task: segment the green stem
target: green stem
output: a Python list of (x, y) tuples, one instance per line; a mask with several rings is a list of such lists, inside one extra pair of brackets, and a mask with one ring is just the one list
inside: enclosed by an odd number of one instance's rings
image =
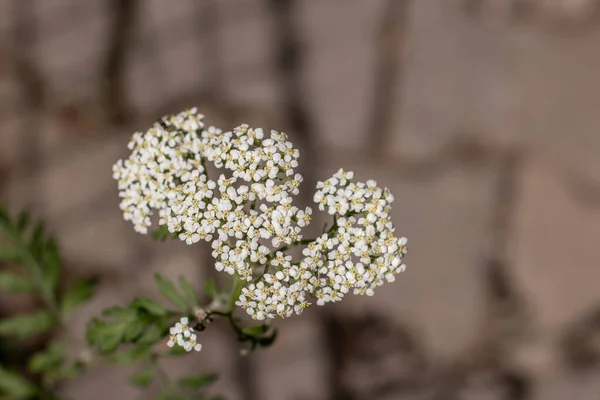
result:
[[(293, 247), (301, 245), (307, 245), (316, 241), (319, 237), (311, 239), (305, 239), (296, 241), (272, 251), (267, 257), (268, 260), (270, 260), (279, 252), (284, 252)], [(338, 228), (337, 219), (334, 215), (334, 222), (330, 229), (326, 232), (327, 234), (336, 233)]]
[(157, 375), (158, 375), (162, 382), (169, 398), (173, 395), (175, 395), (178, 390), (173, 383), (169, 376), (159, 364), (158, 361), (158, 357), (152, 357), (151, 362)]
[(235, 309), (235, 303), (239, 297), (246, 282), (246, 281), (242, 280), (237, 274), (234, 275), (234, 279), (231, 292), (230, 292), (228, 305), (227, 312), (228, 314), (232, 314)]

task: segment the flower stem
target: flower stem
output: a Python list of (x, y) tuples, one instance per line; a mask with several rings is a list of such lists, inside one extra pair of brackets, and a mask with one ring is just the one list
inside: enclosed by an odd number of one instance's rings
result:
[(236, 274), (233, 278), (234, 278), (232, 289), (229, 296), (229, 300), (227, 312), (232, 315), (235, 308), (235, 303), (239, 297), (246, 282), (243, 280)]

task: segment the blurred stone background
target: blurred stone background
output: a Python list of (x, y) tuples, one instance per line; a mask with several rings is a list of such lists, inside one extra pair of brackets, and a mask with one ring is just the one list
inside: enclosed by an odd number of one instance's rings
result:
[[(111, 165), (127, 153), (126, 143), (133, 131), (144, 130), (161, 115), (197, 105), (209, 123), (229, 129), (242, 123), (286, 131), (300, 148), (306, 200), (311, 199), (315, 181), (327, 178), (340, 167), (356, 171), (358, 179), (375, 178), (396, 195), (394, 216), (398, 234), (409, 238), (408, 270), (395, 283), (381, 287), (374, 298), (352, 297), (339, 304), (310, 309), (301, 317), (278, 322), (282, 332), (275, 346), (243, 359), (220, 329), (207, 331), (202, 353), (168, 366), (176, 375), (195, 370), (219, 371), (222, 378), (213, 390), (233, 400), (273, 399), (528, 400), (600, 400), (600, 369), (596, 363), (600, 348), (600, 163), (600, 34), (599, 1), (587, 0), (0, 0), (0, 199), (14, 211), (27, 206), (47, 220), (60, 239), (70, 276), (98, 276), (103, 283), (97, 297), (76, 315), (72, 328), (74, 337), (82, 337), (87, 319), (109, 305), (122, 303), (139, 294), (154, 295), (153, 274), (184, 275), (200, 285), (213, 272), (202, 246), (153, 242), (150, 237), (137, 236), (121, 216)], [(127, 385), (128, 368), (103, 367), (91, 371), (64, 391), (75, 399), (142, 399), (148, 395)], [(4, 314), (16, 307), (2, 297), (0, 308)]]

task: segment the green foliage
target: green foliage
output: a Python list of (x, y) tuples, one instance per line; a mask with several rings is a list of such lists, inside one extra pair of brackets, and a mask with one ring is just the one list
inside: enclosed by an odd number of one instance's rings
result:
[[(111, 317), (110, 321), (106, 321), (95, 318), (90, 323), (87, 334), (89, 344), (98, 349), (101, 355), (106, 355), (113, 353), (121, 344), (130, 343), (141, 336), (146, 328), (148, 321), (144, 319), (133, 310), (124, 309), (118, 313), (113, 309), (108, 309), (112, 312), (106, 312), (102, 315)], [(128, 313), (124, 311), (132, 311)]]
[(194, 307), (198, 305), (198, 299), (195, 290), (192, 286), (184, 277), (180, 276), (178, 280), (179, 286), (183, 296), (186, 301), (187, 305), (193, 309)]
[(0, 245), (0, 261), (2, 261), (8, 264), (19, 263), (21, 260), (21, 252), (17, 248), (6, 246)]
[(179, 293), (174, 284), (159, 274), (155, 274), (155, 280), (158, 286), (160, 293), (168, 300), (176, 306), (177, 306), (178, 310), (186, 312), (189, 311), (189, 307), (188, 303), (183, 295)]
[(273, 329), (267, 324), (261, 324), (242, 328), (238, 326), (234, 319), (232, 322), (232, 326), (237, 335), (238, 341), (243, 342), (249, 342), (251, 351), (255, 350), (258, 347), (267, 347), (273, 344), (277, 336), (277, 331)]
[(210, 280), (205, 283), (204, 288), (204, 292), (208, 295), (210, 299), (215, 299), (217, 295), (216, 285), (214, 280)]
[(35, 284), (31, 280), (24, 276), (10, 271), (0, 271), (0, 291), (11, 293), (28, 292), (34, 292), (36, 288)]
[(58, 284), (61, 271), (61, 257), (57, 242), (54, 238), (50, 237), (47, 241), (45, 250), (43, 253), (42, 261), (45, 267), (42, 271), (43, 277), (47, 284), (52, 290), (56, 290)]
[(263, 347), (267, 347), (272, 345), (275, 341), (277, 337), (278, 333), (278, 331), (277, 330), (273, 330), (270, 334), (260, 336), (260, 337), (256, 338), (256, 342), (258, 346), (259, 345)]
[(62, 379), (66, 381), (72, 380), (78, 376), (83, 371), (85, 367), (85, 362), (78, 360), (77, 361), (64, 365), (62, 372)]
[[(11, 269), (0, 270), (0, 290), (7, 293), (25, 292), (38, 296), (43, 303), (43, 307), (33, 312), (11, 316), (0, 320), (0, 335), (12, 337), (18, 340), (26, 339), (61, 327), (71, 312), (93, 296), (94, 283), (86, 281), (78, 282), (61, 297), (58, 286), (62, 269), (61, 257), (58, 244), (52, 236), (48, 235), (43, 222), (33, 222), (28, 212), (22, 211), (14, 222), (0, 204), (0, 264), (11, 264)], [(59, 398), (52, 388), (55, 382), (73, 378), (81, 372), (84, 363), (77, 361), (68, 363), (66, 357), (66, 344), (52, 341), (45, 349), (32, 355), (27, 363), (29, 372), (35, 375), (36, 379), (30, 381), (6, 366), (0, 367), (0, 399), (5, 394), (11, 399), (43, 398), (51, 400)]]
[(45, 223), (42, 221), (38, 221), (35, 225), (31, 234), (29, 241), (29, 246), (30, 250), (34, 255), (38, 259), (42, 257), (44, 253), (45, 248), (44, 244), (45, 232)]
[(169, 231), (166, 225), (160, 225), (159, 228), (151, 232), (151, 235), (153, 239), (163, 242), (170, 238), (176, 238), (178, 234), (169, 232)]
[(137, 309), (144, 310), (151, 314), (155, 316), (163, 316), (167, 315), (168, 311), (165, 307), (153, 300), (146, 298), (135, 298), (132, 303), (132, 307)]
[(16, 227), (19, 232), (23, 233), (29, 224), (30, 220), (31, 220), (29, 212), (25, 210), (22, 210), (19, 214), (17, 218), (17, 220)]
[(61, 271), (61, 259), (57, 241), (51, 236), (46, 234), (45, 225), (42, 221), (36, 222), (32, 228), (29, 227), (31, 219), (28, 213), (24, 211), (20, 213), (16, 222), (11, 221), (4, 209), (0, 207), (0, 262), (22, 265), (25, 274), (11, 275), (7, 272), (2, 272), (0, 288), (9, 292), (24, 291), (36, 291), (53, 314), (58, 317), (57, 288)]
[(134, 360), (143, 355), (149, 356), (148, 347), (163, 339), (170, 325), (173, 313), (160, 304), (150, 299), (137, 297), (126, 307), (117, 306), (106, 309), (103, 313), (103, 319), (94, 318), (88, 326), (87, 335), (88, 343), (95, 348), (103, 355), (113, 354), (121, 345), (130, 344), (136, 344), (135, 348), (128, 354), (117, 356), (123, 362)]
[[(57, 399), (54, 389), (58, 383), (75, 378), (96, 358), (123, 364), (137, 363), (144, 366), (130, 377), (131, 385), (144, 389), (160, 377), (163, 387), (157, 398), (164, 399), (194, 399), (215, 400), (219, 398), (206, 396), (203, 391), (217, 379), (215, 374), (201, 374), (186, 376), (172, 382), (159, 366), (158, 361), (161, 357), (188, 354), (181, 346), (166, 349), (166, 338), (170, 328), (181, 316), (193, 316), (200, 303), (197, 292), (192, 284), (183, 277), (173, 281), (157, 273), (155, 279), (160, 295), (172, 305), (144, 297), (136, 297), (126, 306), (115, 306), (104, 310), (100, 316), (92, 319), (87, 325), (86, 340), (94, 352), (85, 352), (73, 359), (67, 354), (67, 343), (52, 341), (28, 360), (28, 371), (35, 379), (29, 380), (6, 366), (0, 367), (0, 399), (5, 395), (12, 399), (44, 398)], [(62, 292), (59, 287), (62, 270), (61, 255), (57, 241), (48, 234), (43, 222), (33, 221), (28, 212), (21, 212), (14, 223), (0, 204), (0, 263), (9, 264), (11, 269), (0, 270), (0, 290), (10, 293), (24, 292), (38, 295), (44, 304), (43, 308), (30, 313), (17, 315), (0, 320), (0, 335), (24, 339), (62, 327), (72, 312), (94, 296), (97, 283), (90, 280), (81, 280)], [(203, 289), (214, 303), (227, 309), (206, 309), (206, 320), (196, 321), (203, 329), (210, 320), (220, 316), (230, 323), (239, 342), (250, 344), (250, 350), (272, 344), (277, 334), (267, 323), (244, 327), (234, 315), (234, 300), (241, 290), (243, 282), (236, 282), (228, 297), (218, 291), (214, 281), (208, 281)], [(163, 226), (153, 233), (154, 237), (161, 240), (174, 236)]]
[(137, 372), (131, 376), (130, 381), (134, 386), (141, 387), (148, 387), (152, 381), (154, 377), (155, 373), (155, 369), (152, 367), (148, 367)]
[(259, 324), (261, 325), (250, 326), (243, 329), (242, 332), (246, 335), (251, 336), (255, 336), (257, 337), (262, 335), (268, 331), (269, 327), (267, 324)]
[(61, 311), (63, 316), (67, 317), (78, 307), (92, 298), (94, 294), (97, 284), (97, 282), (89, 280), (83, 280), (78, 282), (62, 296), (61, 303)]
[(179, 379), (178, 382), (179, 385), (185, 388), (195, 389), (197, 390), (205, 388), (217, 380), (217, 374), (200, 374), (198, 375), (193, 375), (184, 377)]
[(0, 320), (0, 335), (17, 337), (21, 339), (27, 339), (33, 336), (47, 331), (53, 327), (55, 323), (53, 316), (47, 311), (41, 310), (32, 313), (13, 316)]
[(34, 355), (29, 361), (28, 366), (30, 370), (35, 373), (46, 373), (57, 369), (62, 365), (65, 360), (67, 348), (67, 344), (60, 342), (53, 342), (44, 350)]
[(8, 396), (12, 399), (26, 399), (32, 397), (37, 393), (37, 389), (35, 385), (20, 375), (1, 366), (0, 367), (0, 394)]
[[(149, 359), (152, 354), (152, 350), (151, 347), (145, 346), (137, 346), (121, 351), (114, 356), (114, 361), (118, 363), (125, 364), (129, 364), (134, 362), (138, 362)], [(137, 344), (140, 344), (139, 340)]]

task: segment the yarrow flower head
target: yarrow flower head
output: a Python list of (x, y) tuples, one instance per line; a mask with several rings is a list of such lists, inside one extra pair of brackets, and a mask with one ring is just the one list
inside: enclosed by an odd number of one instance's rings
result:
[[(242, 125), (228, 132), (213, 127), (205, 128), (202, 116), (193, 109), (164, 118), (145, 133), (135, 133), (129, 146), (132, 151), (129, 159), (115, 163), (114, 176), (118, 181), (124, 218), (132, 222), (138, 232), (147, 233), (154, 213), (158, 211), (159, 223), (189, 245), (203, 240), (211, 242), (216, 269), (235, 276), (245, 283), (236, 303), (255, 319), (261, 320), (278, 315), (284, 317), (299, 314), (313, 302), (320, 305), (341, 300), (348, 293), (373, 295), (375, 288), (386, 282), (393, 282), (397, 274), (405, 270), (406, 238), (393, 236), (395, 229), (391, 219), (391, 205), (394, 199), (388, 189), (379, 187), (375, 181), (355, 182), (353, 172), (340, 170), (327, 180), (318, 183), (314, 199), (320, 210), (332, 215), (334, 222), (329, 231), (312, 240), (303, 239), (301, 232), (311, 221), (312, 209), (293, 206), (294, 196), (298, 194), (302, 176), (296, 173), (299, 155), (284, 133), (272, 131), (268, 134), (261, 129)], [(171, 343), (178, 343), (178, 337), (187, 338), (182, 321), (180, 333), (176, 325)], [(293, 246), (305, 246), (299, 259), (294, 259), (288, 252)], [(210, 179), (206, 167), (208, 161), (219, 171), (216, 179)]]
[(169, 332), (170, 334), (167, 344), (169, 347), (173, 347), (176, 345), (183, 347), (188, 353), (193, 350), (198, 351), (202, 351), (202, 345), (197, 342), (197, 336), (195, 333), (193, 328), (189, 325), (189, 321), (187, 317), (182, 317), (178, 323), (177, 322), (175, 326), (171, 327)]

